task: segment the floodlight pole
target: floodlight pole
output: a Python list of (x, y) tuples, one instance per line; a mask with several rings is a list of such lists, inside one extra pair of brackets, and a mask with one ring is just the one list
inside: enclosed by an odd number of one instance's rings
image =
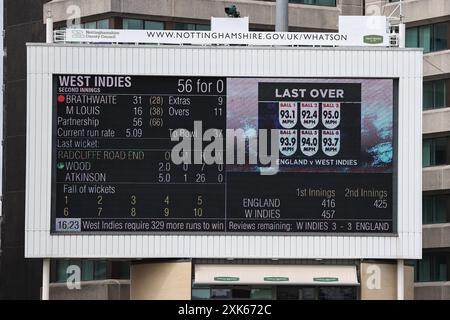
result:
[(275, 31), (278, 32), (288, 32), (288, 6), (289, 0), (276, 0), (276, 20)]
[(406, 35), (406, 31), (405, 24), (403, 20), (404, 16), (403, 15), (403, 2), (404, 1), (400, 0), (399, 6), (400, 14), (399, 19), (400, 17), (399, 30), (399, 47), (401, 48), (405, 48)]

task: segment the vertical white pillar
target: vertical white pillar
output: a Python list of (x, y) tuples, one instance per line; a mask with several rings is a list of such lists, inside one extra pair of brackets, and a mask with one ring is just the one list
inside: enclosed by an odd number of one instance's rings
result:
[(50, 259), (43, 259), (42, 279), (42, 300), (49, 300), (49, 294), (50, 274)]
[(404, 300), (404, 260), (402, 259), (398, 259), (397, 262), (397, 300)]
[(406, 34), (405, 25), (404, 23), (400, 23), (399, 26), (399, 48), (405, 48)]
[(48, 16), (46, 20), (46, 43), (53, 43), (53, 20), (51, 16)]

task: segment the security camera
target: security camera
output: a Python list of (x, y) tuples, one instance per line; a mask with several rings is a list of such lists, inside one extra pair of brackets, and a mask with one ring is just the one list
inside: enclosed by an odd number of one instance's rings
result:
[(240, 12), (238, 12), (236, 6), (234, 5), (229, 6), (225, 7), (225, 13), (230, 17), (236, 18), (240, 17)]

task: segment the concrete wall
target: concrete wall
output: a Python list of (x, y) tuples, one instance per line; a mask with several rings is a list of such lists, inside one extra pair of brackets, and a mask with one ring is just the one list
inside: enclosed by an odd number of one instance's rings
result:
[(423, 248), (446, 248), (450, 247), (450, 223), (444, 223), (442, 224), (429, 224), (423, 226)]
[(25, 199), (26, 128), (26, 42), (45, 42), (45, 27), (42, 20), (42, 12), (43, 4), (49, 0), (4, 0), (4, 28), (5, 32), (4, 45), (5, 49), (4, 66), (4, 104), (0, 106), (3, 108), (3, 159), (2, 182), (3, 186), (2, 209), (0, 271), (0, 299), (40, 299), (40, 281), (42, 261), (38, 259), (24, 259)]
[(130, 298), (133, 300), (191, 300), (192, 262), (188, 261), (186, 262), (172, 262), (150, 263), (141, 263), (132, 265), (130, 271), (130, 276), (131, 280), (130, 287)]
[(424, 54), (424, 61), (423, 65), (424, 77), (430, 77), (445, 74), (450, 74), (450, 49), (441, 51)]
[[(397, 300), (397, 264), (373, 263), (361, 263), (361, 300)], [(404, 286), (405, 284), (404, 296), (405, 300), (414, 300), (414, 268), (410, 266), (405, 266), (404, 275)]]
[(423, 168), (422, 177), (422, 185), (423, 191), (428, 191), (439, 190), (450, 189), (450, 165), (445, 165), (441, 166), (436, 166)]
[[(81, 9), (81, 16), (91, 16), (114, 12), (124, 14), (147, 15), (158, 17), (175, 17), (183, 19), (189, 19), (210, 20), (211, 16), (225, 17), (224, 8), (235, 3), (242, 16), (249, 16), (251, 24), (266, 25), (275, 25), (275, 2), (250, 0), (221, 1), (201, 0), (129, 0), (55, 0), (46, 5), (43, 12), (45, 17), (50, 9), (55, 22), (67, 20), (66, 11), (69, 5), (78, 5)], [(289, 26), (310, 29), (337, 30), (339, 8), (335, 7), (303, 5), (299, 4), (291, 4), (289, 12)], [(362, 14), (361, 0), (343, 0), (342, 14)]]
[(450, 131), (450, 107), (446, 108), (424, 111), (423, 114), (423, 134), (428, 134), (435, 133), (446, 132)]
[(363, 9), (362, 0), (340, 0), (339, 3), (342, 14), (340, 15), (362, 15), (363, 13)]
[(415, 300), (450, 300), (450, 282), (420, 282), (414, 284), (414, 290)]
[[(405, 22), (408, 23), (416, 21), (420, 21), (424, 24), (428, 23), (433, 22), (439, 17), (444, 19), (445, 17), (450, 16), (450, 1), (446, 0), (403, 0), (403, 10), (405, 18)], [(399, 3), (393, 3), (385, 5), (385, 12), (388, 16), (396, 7)]]
[(50, 300), (129, 300), (130, 296), (130, 280), (102, 280), (100, 281), (83, 281), (81, 284), (81, 289), (76, 289), (68, 290), (66, 283), (52, 283), (50, 286)]

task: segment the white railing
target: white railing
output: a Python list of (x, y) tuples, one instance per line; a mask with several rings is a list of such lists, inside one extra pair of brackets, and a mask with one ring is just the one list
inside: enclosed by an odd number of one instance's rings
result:
[(64, 30), (55, 30), (53, 36), (54, 34), (53, 39), (55, 43), (66, 42), (66, 31)]
[(399, 34), (397, 33), (391, 33), (389, 36), (389, 46), (392, 47), (399, 47)]

